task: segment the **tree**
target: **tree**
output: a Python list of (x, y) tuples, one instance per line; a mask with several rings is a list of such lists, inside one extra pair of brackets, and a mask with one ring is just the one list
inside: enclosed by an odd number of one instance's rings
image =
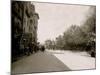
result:
[[(87, 38), (87, 43), (86, 41), (88, 50), (90, 49), (91, 51), (92, 47), (94, 50), (95, 48), (96, 39), (95, 41), (96, 38), (96, 7), (95, 6), (91, 6), (89, 10), (89, 13), (86, 15), (88, 15), (86, 21), (84, 22), (82, 27), (81, 27), (85, 34), (86, 34)], [(93, 43), (95, 44), (92, 44)]]
[(64, 41), (63, 36), (59, 35), (56, 39), (56, 48), (59, 49), (63, 49), (64, 47)]
[[(80, 27), (76, 25), (72, 25), (68, 30), (64, 32), (64, 37), (63, 35), (65, 42), (65, 48), (70, 49), (78, 49), (79, 45), (80, 47), (84, 45), (85, 41), (86, 41), (84, 32), (82, 31)], [(66, 48), (66, 46), (67, 46), (67, 47)]]
[(46, 40), (45, 43), (45, 45), (47, 49), (55, 49), (55, 41), (51, 40)]

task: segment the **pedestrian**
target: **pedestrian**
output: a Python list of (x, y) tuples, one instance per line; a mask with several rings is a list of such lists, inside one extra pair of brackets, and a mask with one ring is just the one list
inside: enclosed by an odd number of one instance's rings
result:
[(45, 48), (42, 44), (41, 49), (44, 53), (45, 49)]

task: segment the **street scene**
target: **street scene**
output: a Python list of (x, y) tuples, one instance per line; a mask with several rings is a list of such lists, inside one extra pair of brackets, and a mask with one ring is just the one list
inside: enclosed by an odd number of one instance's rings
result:
[(34, 73), (49, 72), (55, 72), (68, 71), (77, 70), (81, 70), (85, 69), (83, 70), (95, 69), (95, 65), (96, 61), (95, 58), (91, 58), (91, 56), (85, 52), (78, 52), (74, 53), (70, 51), (65, 51), (55, 50), (57, 51), (50, 50), (46, 50), (44, 53), (40, 51), (27, 57), (23, 57), (19, 60), (16, 62), (12, 64), (12, 73), (21, 74)]
[(53, 72), (70, 71), (89, 70), (95, 70), (96, 68), (96, 6), (88, 5), (78, 5), (70, 4), (50, 3), (46, 3), (30, 1), (18, 1), (12, 0), (11, 3), (11, 50), (11, 73), (14, 74), (29, 74), (34, 73)]

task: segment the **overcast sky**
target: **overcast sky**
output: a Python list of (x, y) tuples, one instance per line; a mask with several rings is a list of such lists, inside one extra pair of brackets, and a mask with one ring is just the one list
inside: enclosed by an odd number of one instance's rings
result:
[(65, 30), (69, 28), (72, 24), (81, 25), (81, 24), (84, 20), (88, 11), (89, 7), (89, 6), (73, 5), (63, 4), (59, 4), (43, 3), (35, 3), (37, 2), (34, 3), (36, 12), (39, 14), (40, 19), (38, 21), (38, 41), (42, 43), (44, 43), (45, 40), (50, 39), (55, 39), (57, 36), (62, 35)]

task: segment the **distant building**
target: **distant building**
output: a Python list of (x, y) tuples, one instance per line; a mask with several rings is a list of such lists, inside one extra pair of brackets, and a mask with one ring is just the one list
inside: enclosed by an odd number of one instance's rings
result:
[(20, 49), (22, 42), (21, 44), (21, 40), (23, 40), (23, 38), (22, 37), (27, 34), (29, 35), (26, 37), (30, 37), (26, 39), (30, 39), (31, 37), (31, 41), (29, 42), (34, 42), (36, 45), (37, 41), (37, 28), (39, 16), (35, 11), (35, 7), (32, 3), (31, 5), (31, 2), (25, 1), (27, 2), (23, 1), (12, 1), (12, 3), (11, 10), (12, 8), (11, 14), (12, 28), (12, 55), (16, 55), (16, 54), (20, 53)]

